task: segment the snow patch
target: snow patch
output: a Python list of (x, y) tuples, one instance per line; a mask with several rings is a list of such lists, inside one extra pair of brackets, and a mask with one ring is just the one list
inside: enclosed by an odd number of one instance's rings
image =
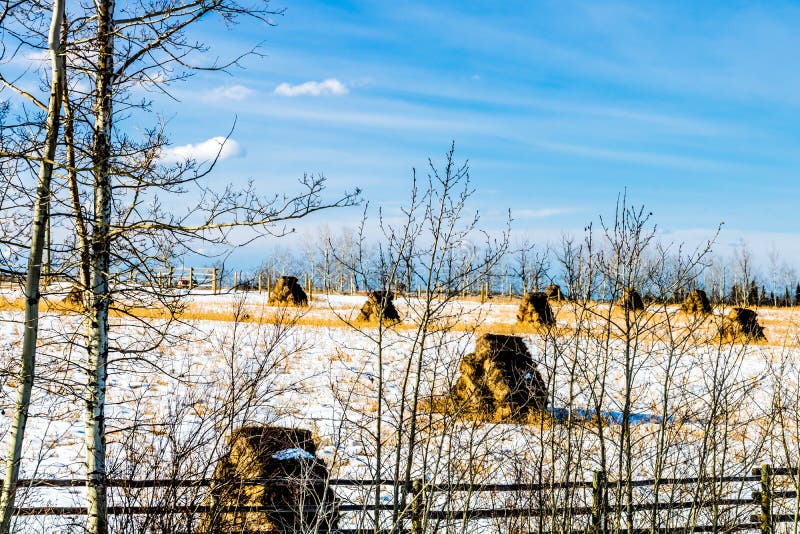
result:
[(272, 455), (272, 458), (280, 461), (289, 460), (312, 460), (316, 457), (314, 455), (303, 449), (299, 448), (287, 448), (279, 451)]

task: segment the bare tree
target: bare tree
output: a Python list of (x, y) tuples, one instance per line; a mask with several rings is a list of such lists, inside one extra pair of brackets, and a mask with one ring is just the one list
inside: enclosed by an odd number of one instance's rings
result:
[[(149, 302), (175, 309), (175, 297), (155, 289), (124, 287), (112, 280), (112, 275), (125, 277), (149, 273), (165, 254), (184, 254), (202, 242), (235, 247), (232, 229), (246, 227), (253, 230), (250, 236), (287, 233), (284, 224), (322, 209), (353, 203), (358, 194), (348, 193), (336, 201), (322, 201), (325, 178), (308, 176), (301, 180), (302, 191), (295, 195), (260, 196), (253, 185), (217, 191), (202, 183), (214, 167), (190, 160), (168, 167), (158, 160), (167, 142), (161, 125), (145, 133), (142, 140), (131, 139), (120, 125), (126, 116), (149, 107), (131, 100), (130, 88), (146, 83), (165, 91), (170, 83), (185, 77), (194, 69), (223, 70), (236, 64), (238, 57), (227, 63), (202, 64), (194, 55), (207, 49), (188, 38), (187, 30), (215, 15), (231, 25), (240, 17), (250, 17), (270, 25), (274, 14), (265, 0), (248, 3), (231, 0), (191, 0), (149, 1), (126, 7), (125, 13), (117, 13), (114, 0), (101, 0), (90, 6), (70, 6), (64, 40), (58, 39), (61, 22), (56, 23), (52, 47), (64, 46), (69, 88), (61, 78), (53, 99), (65, 98), (65, 163), (57, 163), (68, 173), (69, 197), (57, 200), (70, 211), (76, 235), (75, 271), (62, 264), (60, 271), (73, 274), (73, 281), (84, 297), (87, 384), (85, 400), (88, 531), (107, 532), (106, 506), (105, 396), (110, 350), (125, 350), (112, 345), (109, 336), (109, 311), (111, 307), (137, 321), (130, 310)], [(171, 215), (160, 205), (160, 196), (192, 192), (198, 203), (184, 214)], [(15, 21), (36, 39), (38, 22), (19, 17)], [(90, 94), (80, 88), (87, 85), (93, 88)], [(52, 165), (54, 158), (39, 158)]]
[[(332, 249), (339, 263), (352, 270), (350, 274), (369, 289), (380, 291), (377, 320), (362, 324), (347, 316), (340, 317), (364, 339), (371, 366), (358, 371), (352, 382), (332, 384), (346, 422), (338, 430), (338, 440), (353, 436), (369, 446), (371, 479), (391, 478), (395, 483), (392, 515), (382, 520), (379, 509), (383, 498), (380, 488), (375, 488), (371, 496), (364, 495), (364, 503), (372, 503), (371, 529), (401, 531), (409, 516), (410, 506), (425, 508), (425, 504), (410, 495), (410, 485), (424, 473), (437, 475), (459, 477), (463, 474), (447, 470), (457, 463), (457, 452), (449, 433), (457, 424), (453, 419), (443, 427), (431, 398), (431, 381), (441, 385), (452, 378), (452, 363), (463, 355), (467, 340), (474, 338), (475, 328), (456, 329), (466, 313), (473, 312), (477, 304), (466, 304), (458, 300), (468, 289), (477, 275), (499, 264), (508, 246), (508, 236), (504, 232), (496, 242), (486, 235), (481, 251), (486, 263), (475, 261), (474, 240), (480, 237), (477, 215), (467, 212), (467, 202), (472, 194), (467, 163), (458, 163), (452, 145), (441, 168), (430, 161), (427, 180), (417, 181), (415, 173), (409, 200), (403, 207), (401, 222), (389, 223), (381, 211), (377, 217), (382, 239), (371, 248), (364, 233), (365, 221), (353, 240), (358, 248), (352, 259), (341, 257), (337, 248)], [(383, 317), (383, 307), (393, 292), (401, 304), (403, 327)], [(417, 287), (420, 291), (407, 291), (400, 295), (396, 293), (398, 285), (405, 289)], [(438, 528), (425, 517), (419, 527)], [(370, 413), (363, 413), (364, 396), (369, 399)], [(366, 513), (357, 523), (363, 529)]]
[(532, 243), (527, 240), (523, 240), (519, 245), (515, 252), (516, 264), (512, 269), (513, 274), (520, 279), (521, 287), (521, 292), (538, 291), (541, 289), (540, 285), (544, 282), (547, 275), (549, 264), (548, 252), (547, 248), (538, 248)]
[(18, 397), (11, 431), (9, 452), (0, 500), (0, 533), (9, 533), (14, 500), (14, 493), (19, 473), (21, 455), (35, 372), (36, 348), (38, 338), (40, 291), (40, 283), (42, 272), (42, 263), (46, 234), (50, 225), (49, 219), (51, 180), (60, 125), (61, 103), (65, 80), (65, 62), (61, 36), (62, 21), (64, 14), (64, 0), (56, 0), (53, 5), (52, 18), (48, 35), (48, 44), (52, 69), (52, 80), (46, 120), (44, 145), (41, 158), (33, 217), (33, 223), (25, 286), (25, 315)]

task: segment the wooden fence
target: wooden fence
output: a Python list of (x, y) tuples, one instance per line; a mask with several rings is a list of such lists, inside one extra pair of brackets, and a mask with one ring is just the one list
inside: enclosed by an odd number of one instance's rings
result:
[[(214, 294), (229, 291), (257, 291), (270, 293), (274, 282), (279, 277), (262, 272), (248, 275), (241, 271), (224, 271), (215, 267), (194, 267), (166, 265), (162, 266), (128, 270), (124, 272), (110, 272), (109, 277), (112, 285), (120, 284), (143, 285), (148, 287), (209, 290)], [(479, 297), (482, 302), (494, 297), (505, 297), (512, 298), (524, 296), (525, 291), (514, 291), (513, 284), (493, 284), (481, 278), (476, 278), (459, 292), (454, 292), (439, 284), (430, 288), (430, 293), (438, 297), (451, 295)], [(316, 281), (313, 273), (297, 273), (309, 298), (316, 292), (352, 295), (358, 293), (358, 287), (354, 278), (341, 277), (323, 282)], [(0, 268), (0, 282), (17, 286), (23, 286), (26, 274), (26, 267), (21, 265)], [(44, 284), (55, 283), (71, 284), (75, 282), (75, 274), (55, 270), (43, 276)], [(428, 289), (422, 285), (407, 288), (403, 283), (394, 288), (395, 293), (420, 297), (428, 293)]]
[[(765, 464), (747, 476), (699, 477), (653, 480), (609, 481), (603, 471), (596, 472), (592, 481), (536, 484), (479, 484), (431, 482), (419, 479), (409, 483), (389, 480), (337, 479), (306, 481), (295, 479), (256, 479), (234, 482), (245, 485), (266, 485), (282, 483), (321, 484), (340, 488), (390, 486), (395, 492), (392, 504), (356, 503), (339, 497), (338, 511), (344, 514), (371, 514), (392, 512), (397, 521), (391, 531), (421, 534), (424, 530), (435, 531), (454, 523), (517, 518), (555, 518), (567, 527), (565, 531), (593, 534), (612, 533), (664, 533), (756, 531), (766, 534), (774, 534), (776, 526), (785, 523), (800, 524), (797, 484), (799, 472), (797, 468), (772, 468)], [(108, 511), (112, 515), (183, 514), (194, 517), (206, 512), (253, 512), (294, 513), (301, 510), (266, 506), (253, 506), (222, 509), (208, 505), (191, 502), (179, 505), (144, 506), (134, 505), (110, 505)], [(746, 494), (747, 487), (758, 488), (747, 497), (735, 496), (658, 502), (658, 489), (670, 486), (720, 486), (738, 484), (736, 495)], [(709, 509), (734, 511), (727, 520), (709, 524), (688, 524), (676, 527), (664, 527), (656, 522), (658, 512), (676, 515), (686, 511)], [(172, 479), (168, 480), (107, 480), (106, 488), (145, 489), (168, 488), (207, 488), (220, 483), (211, 479)], [(498, 494), (509, 492), (530, 496), (538, 495), (539, 506), (471, 506), (471, 499), (455, 498), (459, 494), (475, 495)], [(86, 514), (86, 508), (59, 506), (15, 507), (16, 516), (78, 516)], [(563, 490), (581, 490), (590, 496), (585, 506), (547, 506), (541, 497)], [(31, 488), (78, 488), (86, 486), (86, 480), (63, 480), (35, 479), (19, 481), (18, 491)], [(613, 501), (609, 497), (630, 488), (651, 489), (656, 497), (648, 502)], [(341, 533), (376, 532), (376, 528), (336, 530)], [(650, 512), (649, 526), (641, 526), (647, 522), (636, 517), (643, 512)], [(319, 508), (306, 504), (301, 512), (313, 513)], [(788, 489), (776, 489), (776, 479), (783, 479), (781, 487)], [(575, 522), (580, 528), (573, 530)]]

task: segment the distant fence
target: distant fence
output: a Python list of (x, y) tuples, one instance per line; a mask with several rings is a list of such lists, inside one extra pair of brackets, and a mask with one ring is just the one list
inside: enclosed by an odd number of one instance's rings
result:
[[(325, 485), (333, 487), (361, 487), (390, 486), (403, 494), (393, 496), (392, 504), (359, 503), (349, 502), (336, 493), (341, 502), (336, 508), (343, 514), (393, 512), (400, 522), (392, 531), (422, 534), (423, 530), (435, 531), (455, 522), (469, 522), (492, 519), (559, 517), (572, 532), (597, 533), (637, 533), (654, 532), (652, 526), (642, 526), (644, 522), (653, 521), (658, 533), (758, 531), (766, 534), (775, 532), (775, 526), (784, 523), (800, 523), (798, 505), (797, 478), (800, 473), (797, 468), (775, 468), (765, 465), (747, 476), (671, 478), (625, 481), (608, 481), (605, 472), (597, 471), (591, 482), (489, 484), (441, 483), (418, 479), (410, 482), (389, 480), (339, 479), (308, 481), (297, 479), (254, 479), (234, 482), (238, 485), (262, 485), (294, 483)], [(112, 505), (107, 509), (111, 515), (185, 514), (192, 516), (208, 512), (248, 512), (295, 513), (299, 509), (270, 506), (252, 506), (220, 509), (207, 504), (187, 503), (178, 505), (142, 506)], [(210, 487), (221, 483), (212, 479), (170, 479), (166, 480), (108, 480), (105, 487), (133, 489)], [(658, 490), (668, 486), (721, 487), (738, 483), (738, 488), (724, 497), (717, 494), (714, 498), (658, 501)], [(689, 524), (677, 527), (662, 527), (657, 521), (657, 512), (675, 513), (713, 508), (715, 518), (730, 512), (726, 519), (704, 524)], [(473, 506), (468, 496), (505, 493), (510, 492), (528, 496), (530, 504), (523, 506)], [(14, 508), (16, 516), (86, 516), (86, 509), (79, 507), (40, 506)], [(564, 490), (578, 490), (587, 493), (584, 506), (547, 505), (549, 494)], [(85, 480), (60, 480), (37, 479), (19, 481), (18, 488), (77, 488), (86, 486)], [(632, 502), (618, 497), (634, 488), (648, 489), (654, 497), (647, 502)], [(374, 528), (336, 530), (341, 533), (376, 532)], [(300, 511), (313, 514), (317, 507), (307, 504)], [(652, 513), (649, 520), (636, 519), (643, 511)], [(775, 487), (775, 480), (784, 478), (782, 490)], [(750, 486), (750, 497), (740, 497)], [(401, 499), (407, 503), (399, 509)], [(571, 530), (576, 522), (580, 528)]]
[[(109, 277), (112, 285), (121, 284), (146, 285), (150, 287), (209, 290), (215, 294), (225, 291), (248, 291), (271, 292), (274, 282), (281, 276), (262, 272), (248, 275), (241, 271), (229, 271), (214, 267), (165, 266), (132, 269), (124, 272), (110, 272)], [(424, 294), (432, 294), (439, 297), (446, 296), (479, 296), (482, 302), (493, 297), (522, 297), (527, 291), (515, 290), (512, 284), (492, 284), (481, 277), (477, 277), (458, 291), (451, 290), (442, 284), (436, 284), (430, 287), (418, 284), (412, 287), (398, 282), (393, 289), (396, 293), (420, 297)], [(305, 291), (310, 296), (314, 293), (356, 294), (361, 290), (353, 277), (338, 276), (323, 280), (315, 279), (313, 272), (295, 273), (301, 279)], [(20, 285), (24, 283), (26, 272), (26, 266), (0, 266), (0, 282)], [(57, 270), (42, 275), (43, 283), (74, 283), (76, 274)], [(500, 278), (506, 278), (505, 274), (496, 276)]]
[[(217, 268), (167, 267), (158, 267), (149, 273), (148, 283), (161, 287), (177, 287), (191, 290), (198, 288), (209, 289), (215, 294), (225, 291), (254, 291), (270, 293), (274, 283), (279, 277), (261, 272), (248, 276), (241, 271), (223, 272)], [(343, 278), (335, 282), (319, 284), (309, 272), (302, 273), (303, 288), (310, 298), (317, 292), (347, 294), (358, 294), (356, 280)], [(456, 292), (451, 291), (439, 284), (429, 289), (431, 293), (439, 297), (446, 295), (471, 296), (479, 296), (482, 302), (494, 296), (502, 296), (506, 294), (492, 290), (489, 283), (475, 282), (475, 289), (469, 288)], [(428, 288), (421, 285), (408, 289), (402, 283), (393, 288), (396, 293), (420, 297), (428, 292)], [(507, 296), (511, 298), (515, 296), (513, 287), (509, 284)], [(142, 282), (141, 278), (131, 277), (130, 282)]]

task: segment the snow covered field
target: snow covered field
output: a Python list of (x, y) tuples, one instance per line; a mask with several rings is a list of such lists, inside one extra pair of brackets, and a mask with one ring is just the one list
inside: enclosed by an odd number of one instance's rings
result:
[[(759, 311), (770, 341), (749, 346), (701, 342), (686, 333), (686, 319), (673, 310), (675, 325), (654, 319), (641, 327), (631, 344), (621, 335), (600, 336), (607, 307), (599, 304), (587, 315), (568, 303), (556, 305), (559, 335), (554, 337), (513, 326), (517, 303), (498, 298), (484, 305), (472, 300), (455, 300), (439, 312), (442, 319), (427, 337), (420, 367), (417, 431), (414, 450), (409, 453), (408, 436), (419, 352), (418, 323), (422, 305), (415, 299), (395, 301), (405, 324), (377, 338), (377, 328), (350, 328), (339, 319), (353, 319), (365, 297), (316, 295), (309, 310), (290, 310), (277, 322), (264, 294), (235, 293), (223, 295), (196, 293), (189, 297), (190, 318), (170, 323), (168, 338), (158, 339), (161, 319), (134, 320), (115, 316), (112, 339), (116, 350), (109, 368), (107, 420), (110, 478), (208, 477), (231, 429), (245, 424), (262, 423), (298, 426), (312, 430), (318, 442), (318, 454), (336, 477), (394, 478), (395, 468), (434, 480), (484, 482), (591, 480), (592, 472), (604, 464), (610, 477), (696, 476), (699, 472), (741, 475), (762, 462), (793, 466), (800, 439), (800, 404), (797, 311), (771, 309)], [(458, 375), (458, 362), (473, 348), (477, 331), (517, 332), (524, 337), (550, 389), (550, 407), (568, 420), (544, 419), (524, 425), (455, 421), (427, 410), (426, 398), (446, 392)], [(78, 315), (48, 313), (43, 316), (39, 370), (21, 474), (23, 478), (83, 478), (82, 352)], [(15, 396), (14, 367), (22, 332), (20, 312), (6, 311), (0, 314), (0, 354), (6, 373), (0, 375), (2, 428), (7, 430)], [(82, 505), (82, 491), (46, 490), (22, 492), (20, 505)], [(627, 400), (634, 415), (628, 434), (614, 417), (603, 424), (585, 421), (580, 414), (593, 409), (621, 416)], [(379, 409), (381, 413), (381, 470), (377, 470), (376, 430)], [(203, 319), (203, 314), (238, 315), (241, 321)], [(134, 495), (113, 494), (124, 503)], [(253, 319), (270, 316), (273, 320), (263, 323)]]

